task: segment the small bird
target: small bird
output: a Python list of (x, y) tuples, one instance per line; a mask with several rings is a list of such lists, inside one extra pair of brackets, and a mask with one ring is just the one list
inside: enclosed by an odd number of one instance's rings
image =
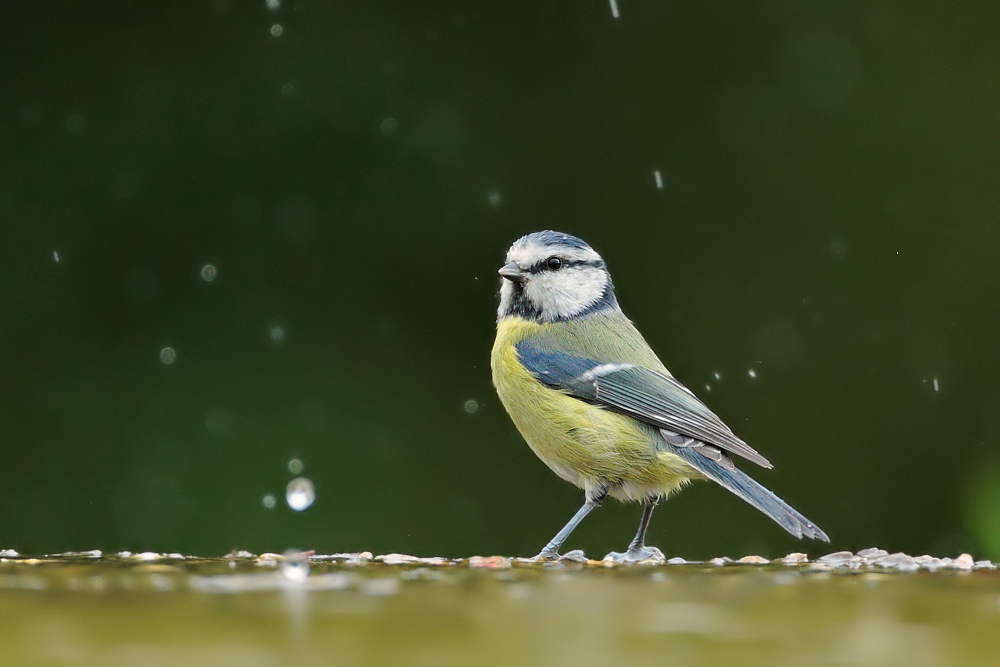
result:
[(771, 463), (732, 432), (706, 405), (672, 376), (620, 308), (604, 260), (586, 242), (567, 234), (544, 230), (524, 236), (511, 246), (502, 269), (497, 334), (491, 356), (493, 381), (503, 405), (531, 449), (558, 476), (585, 490), (585, 504), (540, 552), (538, 559), (559, 559), (561, 545), (584, 518), (607, 497), (644, 504), (638, 532), (626, 551), (608, 554), (614, 561), (626, 563), (665, 559), (660, 549), (644, 545), (646, 532), (655, 504), (694, 479), (711, 479), (769, 516), (793, 536), (830, 541), (823, 530), (733, 465), (732, 454), (771, 469)]

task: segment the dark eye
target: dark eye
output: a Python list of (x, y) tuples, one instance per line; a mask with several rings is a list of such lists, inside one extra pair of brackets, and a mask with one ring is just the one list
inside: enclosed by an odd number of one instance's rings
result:
[(546, 262), (546, 267), (550, 270), (558, 270), (563, 267), (563, 262), (560, 258), (556, 257), (549, 257)]

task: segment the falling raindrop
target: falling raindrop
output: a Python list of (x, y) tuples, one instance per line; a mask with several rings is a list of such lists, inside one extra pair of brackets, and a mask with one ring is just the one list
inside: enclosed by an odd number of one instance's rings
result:
[(940, 387), (939, 386), (939, 382), (937, 378), (935, 378), (937, 377), (933, 378), (933, 388), (935, 392), (939, 392)]
[(53, 251), (53, 257), (55, 262), (58, 263), (59, 263), (60, 259), (58, 251)]
[(278, 324), (273, 324), (269, 329), (269, 335), (272, 341), (277, 342), (282, 341), (285, 335), (284, 329)]
[(268, 10), (273, 11), (278, 11), (281, 7), (281, 0), (266, 0), (266, 5)]
[(499, 193), (493, 190), (488, 197), (489, 201), (492, 206), (497, 206), (501, 203), (501, 198)]
[(281, 92), (284, 97), (289, 97), (294, 94), (295, 88), (291, 82), (288, 82), (282, 85)]
[(211, 282), (214, 281), (218, 273), (217, 269), (214, 265), (210, 264), (205, 264), (200, 271), (200, 275), (203, 280), (207, 282)]
[(283, 32), (283, 28), (281, 24), (277, 23), (271, 27), (270, 32), (272, 36), (277, 37), (281, 36)]
[(661, 173), (658, 169), (654, 173), (654, 178), (657, 189), (663, 189), (663, 181)]
[(609, 0), (610, 4), (610, 7), (613, 18), (618, 19), (619, 17), (619, 9), (617, 4), (617, 0)]
[(297, 583), (301, 583), (305, 581), (309, 575), (310, 565), (307, 557), (297, 550), (292, 549), (284, 552), (282, 561), (280, 567), (280, 571), (283, 577), (290, 582)]
[(395, 117), (388, 116), (381, 120), (380, 129), (383, 135), (387, 137), (394, 135), (399, 130), (399, 122)]
[(315, 491), (313, 483), (308, 478), (298, 477), (289, 482), (286, 488), (286, 501), (291, 509), (298, 511), (303, 511), (313, 504), (315, 500)]
[(276, 497), (272, 494), (269, 493), (264, 496), (262, 501), (265, 508), (269, 509), (273, 509), (276, 505)]
[(287, 465), (288, 469), (291, 473), (296, 475), (300, 474), (303, 470), (304, 466), (301, 460), (297, 458), (294, 458), (289, 461)]
[(721, 375), (719, 372), (715, 372), (713, 375), (716, 380), (721, 380)]
[(748, 370), (748, 376), (752, 378), (756, 378), (757, 374), (755, 370), (751, 368), (751, 369)]
[(176, 351), (171, 347), (164, 347), (160, 352), (160, 358), (163, 364), (169, 365), (175, 362), (177, 355)]
[(473, 399), (468, 399), (464, 404), (464, 410), (469, 414), (474, 414), (478, 410), (479, 406), (478, 402)]

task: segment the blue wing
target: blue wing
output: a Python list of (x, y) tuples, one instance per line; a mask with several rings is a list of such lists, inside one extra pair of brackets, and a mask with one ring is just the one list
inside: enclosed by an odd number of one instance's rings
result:
[[(766, 468), (773, 468), (770, 462), (737, 436), (703, 403), (671, 376), (633, 364), (604, 363), (538, 347), (528, 340), (516, 345), (520, 360), (541, 383), (588, 402), (600, 405), (674, 434), (686, 436), (695, 440), (690, 446), (710, 445), (745, 458)], [(701, 451), (710, 459), (720, 461), (711, 448)]]
[(787, 531), (798, 538), (807, 537), (829, 542), (827, 535), (816, 525), (734, 465), (726, 452), (736, 454), (767, 468), (773, 467), (765, 458), (738, 437), (703, 403), (671, 376), (633, 364), (604, 363), (542, 348), (526, 341), (516, 345), (520, 360), (541, 383), (577, 398), (629, 416), (658, 428), (661, 448), (680, 457), (700, 472), (769, 516)]

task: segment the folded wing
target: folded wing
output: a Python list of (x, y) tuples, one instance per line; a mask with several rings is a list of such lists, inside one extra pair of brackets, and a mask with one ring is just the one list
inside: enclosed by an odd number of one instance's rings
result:
[(706, 444), (745, 458), (765, 468), (773, 468), (769, 461), (737, 436), (703, 403), (671, 376), (633, 364), (603, 363), (569, 354), (543, 349), (526, 340), (517, 346), (520, 360), (541, 383), (588, 402), (600, 405), (669, 432), (693, 438), (704, 457), (714, 458), (712, 448), (699, 447)]

